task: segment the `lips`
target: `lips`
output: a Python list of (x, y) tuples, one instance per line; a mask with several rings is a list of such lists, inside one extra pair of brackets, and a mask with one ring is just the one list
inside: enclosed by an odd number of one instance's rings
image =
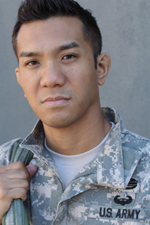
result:
[(55, 97), (49, 97), (45, 98), (42, 102), (44, 105), (53, 106), (51, 107), (56, 106), (61, 106), (67, 103), (70, 99), (70, 98), (63, 96), (57, 96)]
[(43, 100), (42, 103), (46, 102), (50, 102), (63, 100), (67, 100), (71, 99), (63, 96), (58, 96), (56, 97), (49, 97)]

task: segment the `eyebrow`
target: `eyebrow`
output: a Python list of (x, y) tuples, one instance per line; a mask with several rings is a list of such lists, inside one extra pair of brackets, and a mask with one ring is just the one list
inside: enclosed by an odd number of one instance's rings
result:
[[(79, 47), (79, 43), (78, 45), (75, 41), (68, 43), (58, 47), (58, 48), (55, 49), (56, 52), (61, 52), (61, 51), (73, 48), (75, 48)], [(22, 51), (19, 56), (20, 57), (30, 57), (43, 55), (39, 52), (30, 52)]]
[(75, 41), (68, 43), (61, 46), (56, 49), (56, 51), (59, 51), (57, 52), (61, 51), (73, 48), (79, 47), (79, 43), (78, 45)]
[(40, 53), (36, 52), (28, 52), (22, 51), (19, 56), (20, 57), (30, 57), (42, 55)]

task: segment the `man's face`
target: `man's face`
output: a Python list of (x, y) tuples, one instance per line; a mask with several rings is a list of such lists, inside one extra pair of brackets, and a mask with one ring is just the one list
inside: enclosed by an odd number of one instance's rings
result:
[(16, 69), (17, 80), (23, 89), (29, 103), (36, 114), (42, 121), (45, 126), (60, 128), (68, 126), (82, 119), (89, 118), (99, 103), (98, 84), (97, 71), (95, 67), (94, 59), (91, 45), (85, 39), (82, 30), (82, 24), (79, 19), (72, 17), (53, 17), (46, 20), (33, 22), (22, 25), (17, 38), (17, 50), (19, 62), (19, 68)]

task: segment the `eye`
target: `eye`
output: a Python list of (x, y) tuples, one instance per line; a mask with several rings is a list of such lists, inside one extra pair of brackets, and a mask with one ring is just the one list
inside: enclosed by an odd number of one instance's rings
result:
[(31, 61), (30, 60), (27, 64), (26, 62), (26, 66), (33, 66), (39, 64), (39, 62), (35, 60)]
[(67, 54), (69, 55), (65, 55), (62, 59), (63, 60), (67, 60), (71, 59), (76, 58), (76, 56), (72, 54)]

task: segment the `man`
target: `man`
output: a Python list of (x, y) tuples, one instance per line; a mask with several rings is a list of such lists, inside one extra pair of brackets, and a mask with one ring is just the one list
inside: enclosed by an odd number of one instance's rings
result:
[[(98, 85), (104, 84), (111, 65), (110, 57), (105, 53), (101, 53), (101, 35), (95, 20), (90, 13), (72, 0), (27, 0), (20, 6), (17, 23), (14, 28), (12, 39), (13, 47), (19, 63), (16, 73), (18, 83), (20, 84), (30, 105), (40, 120), (29, 136), (22, 141), (20, 148), (28, 149), (35, 154), (29, 166), (25, 167), (23, 163), (19, 162), (9, 164), (13, 149), (18, 144), (19, 138), (1, 146), (0, 169), (0, 222), (8, 210), (13, 199), (21, 198), (24, 202), (29, 215), (30, 223), (34, 225), (42, 224), (46, 225), (51, 224), (55, 225), (102, 224), (108, 225), (113, 224), (125, 225), (134, 224), (150, 224), (150, 203), (149, 199), (150, 193), (150, 172), (149, 157), (150, 141), (135, 134), (126, 129), (119, 115), (115, 110), (108, 108), (101, 108), (99, 98)], [(27, 193), (29, 179), (30, 180), (29, 189)]]

